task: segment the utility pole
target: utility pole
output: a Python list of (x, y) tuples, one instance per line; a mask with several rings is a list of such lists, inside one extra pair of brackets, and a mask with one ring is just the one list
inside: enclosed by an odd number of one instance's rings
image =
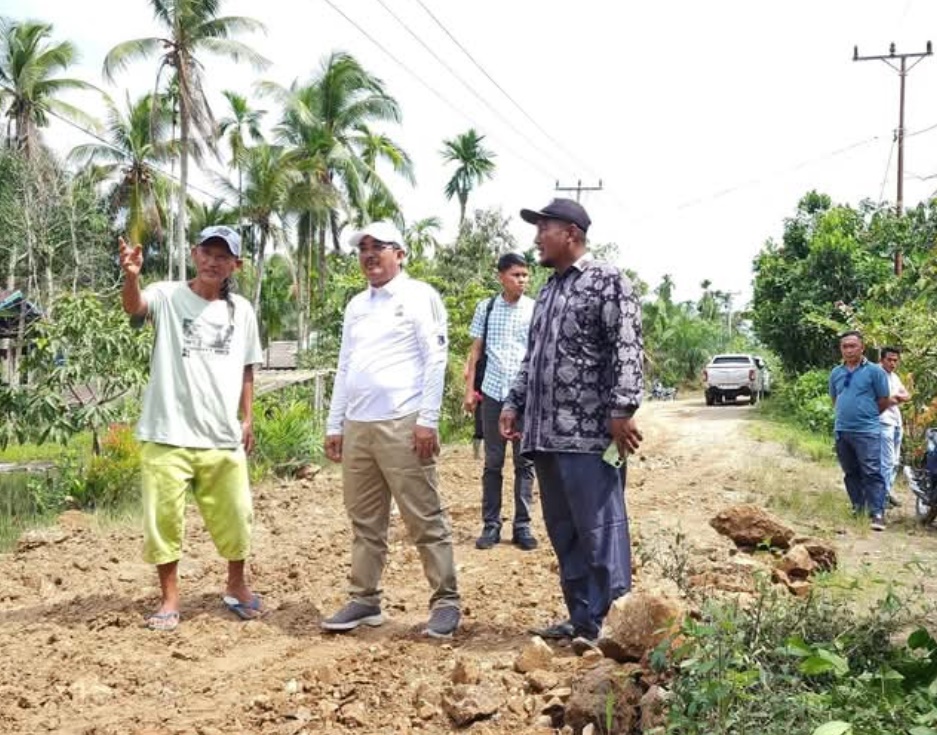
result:
[[(933, 54), (931, 41), (927, 41), (925, 52), (896, 54), (896, 44), (891, 42), (888, 55), (859, 56), (858, 47), (854, 46), (853, 61), (881, 60), (900, 73), (899, 123), (897, 134), (898, 153), (897, 190), (896, 212), (899, 217), (903, 214), (904, 147), (905, 129), (905, 93), (906, 77), (910, 70), (926, 57)], [(894, 258), (894, 271), (897, 276), (901, 275), (903, 268), (902, 252), (897, 247)], [(913, 63), (908, 67), (907, 59), (914, 59)], [(894, 64), (898, 61), (899, 65)]]
[(601, 178), (598, 182), (598, 186), (583, 186), (581, 179), (577, 181), (577, 185), (573, 187), (566, 187), (560, 186), (560, 182), (556, 180), (555, 190), (559, 192), (569, 192), (576, 191), (576, 201), (579, 202), (582, 191), (601, 191), (603, 188)]

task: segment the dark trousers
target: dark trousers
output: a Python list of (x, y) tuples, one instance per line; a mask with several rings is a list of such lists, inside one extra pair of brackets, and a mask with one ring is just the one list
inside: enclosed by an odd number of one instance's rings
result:
[(631, 563), (630, 540), (624, 490), (625, 472), (609, 465), (597, 454), (552, 453), (538, 452), (533, 455), (539, 486), (544, 519), (548, 533), (559, 563), (561, 585), (571, 621), (578, 635), (595, 638), (612, 602), (631, 589)]
[(855, 513), (869, 513), (873, 515), (884, 515), (887, 490), (881, 471), (881, 433), (836, 432), (836, 450), (840, 465), (844, 473), (845, 486)]
[[(501, 514), (502, 504), (503, 470), (505, 461), (507, 441), (500, 434), (498, 422), (503, 403), (483, 394), (481, 409), (485, 455), (484, 459), (482, 513), (484, 525), (500, 528), (502, 524)], [(533, 462), (519, 453), (519, 441), (515, 440), (512, 445), (514, 472), (514, 513), (513, 528), (515, 533), (519, 530), (529, 529), (531, 521), (531, 511), (534, 473)]]

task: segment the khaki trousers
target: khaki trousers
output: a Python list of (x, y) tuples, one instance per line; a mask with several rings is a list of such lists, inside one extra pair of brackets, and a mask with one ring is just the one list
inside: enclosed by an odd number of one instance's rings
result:
[(382, 592), (380, 584), (388, 549), (387, 543), (391, 498), (395, 500), (408, 531), (419, 552), (425, 575), (431, 588), (430, 607), (459, 605), (450, 521), (440, 499), (435, 458), (420, 461), (412, 447), (412, 434), (417, 416), (413, 414), (404, 418), (373, 422), (345, 421), (342, 451), (344, 502), (353, 530), (350, 594), (353, 600), (368, 605), (380, 606)]

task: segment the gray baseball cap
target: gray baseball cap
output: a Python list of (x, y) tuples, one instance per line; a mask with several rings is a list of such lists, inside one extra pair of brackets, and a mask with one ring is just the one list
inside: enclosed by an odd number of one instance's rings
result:
[(241, 242), (240, 237), (234, 229), (224, 225), (217, 225), (204, 228), (199, 235), (197, 245), (201, 245), (210, 239), (217, 238), (224, 241), (233, 256), (240, 258), (241, 252)]

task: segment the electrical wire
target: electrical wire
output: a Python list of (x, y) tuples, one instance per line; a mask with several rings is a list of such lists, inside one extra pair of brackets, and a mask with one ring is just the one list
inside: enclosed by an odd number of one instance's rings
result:
[(527, 120), (531, 122), (538, 131), (575, 163), (583, 167), (589, 175), (598, 178), (597, 174), (588, 164), (571, 152), (559, 141), (544, 129), (542, 125), (521, 106), (519, 102), (498, 83), (494, 78), (474, 57), (468, 50), (427, 6), (422, 0), (415, 0), (434, 22), (439, 27), (473, 64), (521, 113)]

